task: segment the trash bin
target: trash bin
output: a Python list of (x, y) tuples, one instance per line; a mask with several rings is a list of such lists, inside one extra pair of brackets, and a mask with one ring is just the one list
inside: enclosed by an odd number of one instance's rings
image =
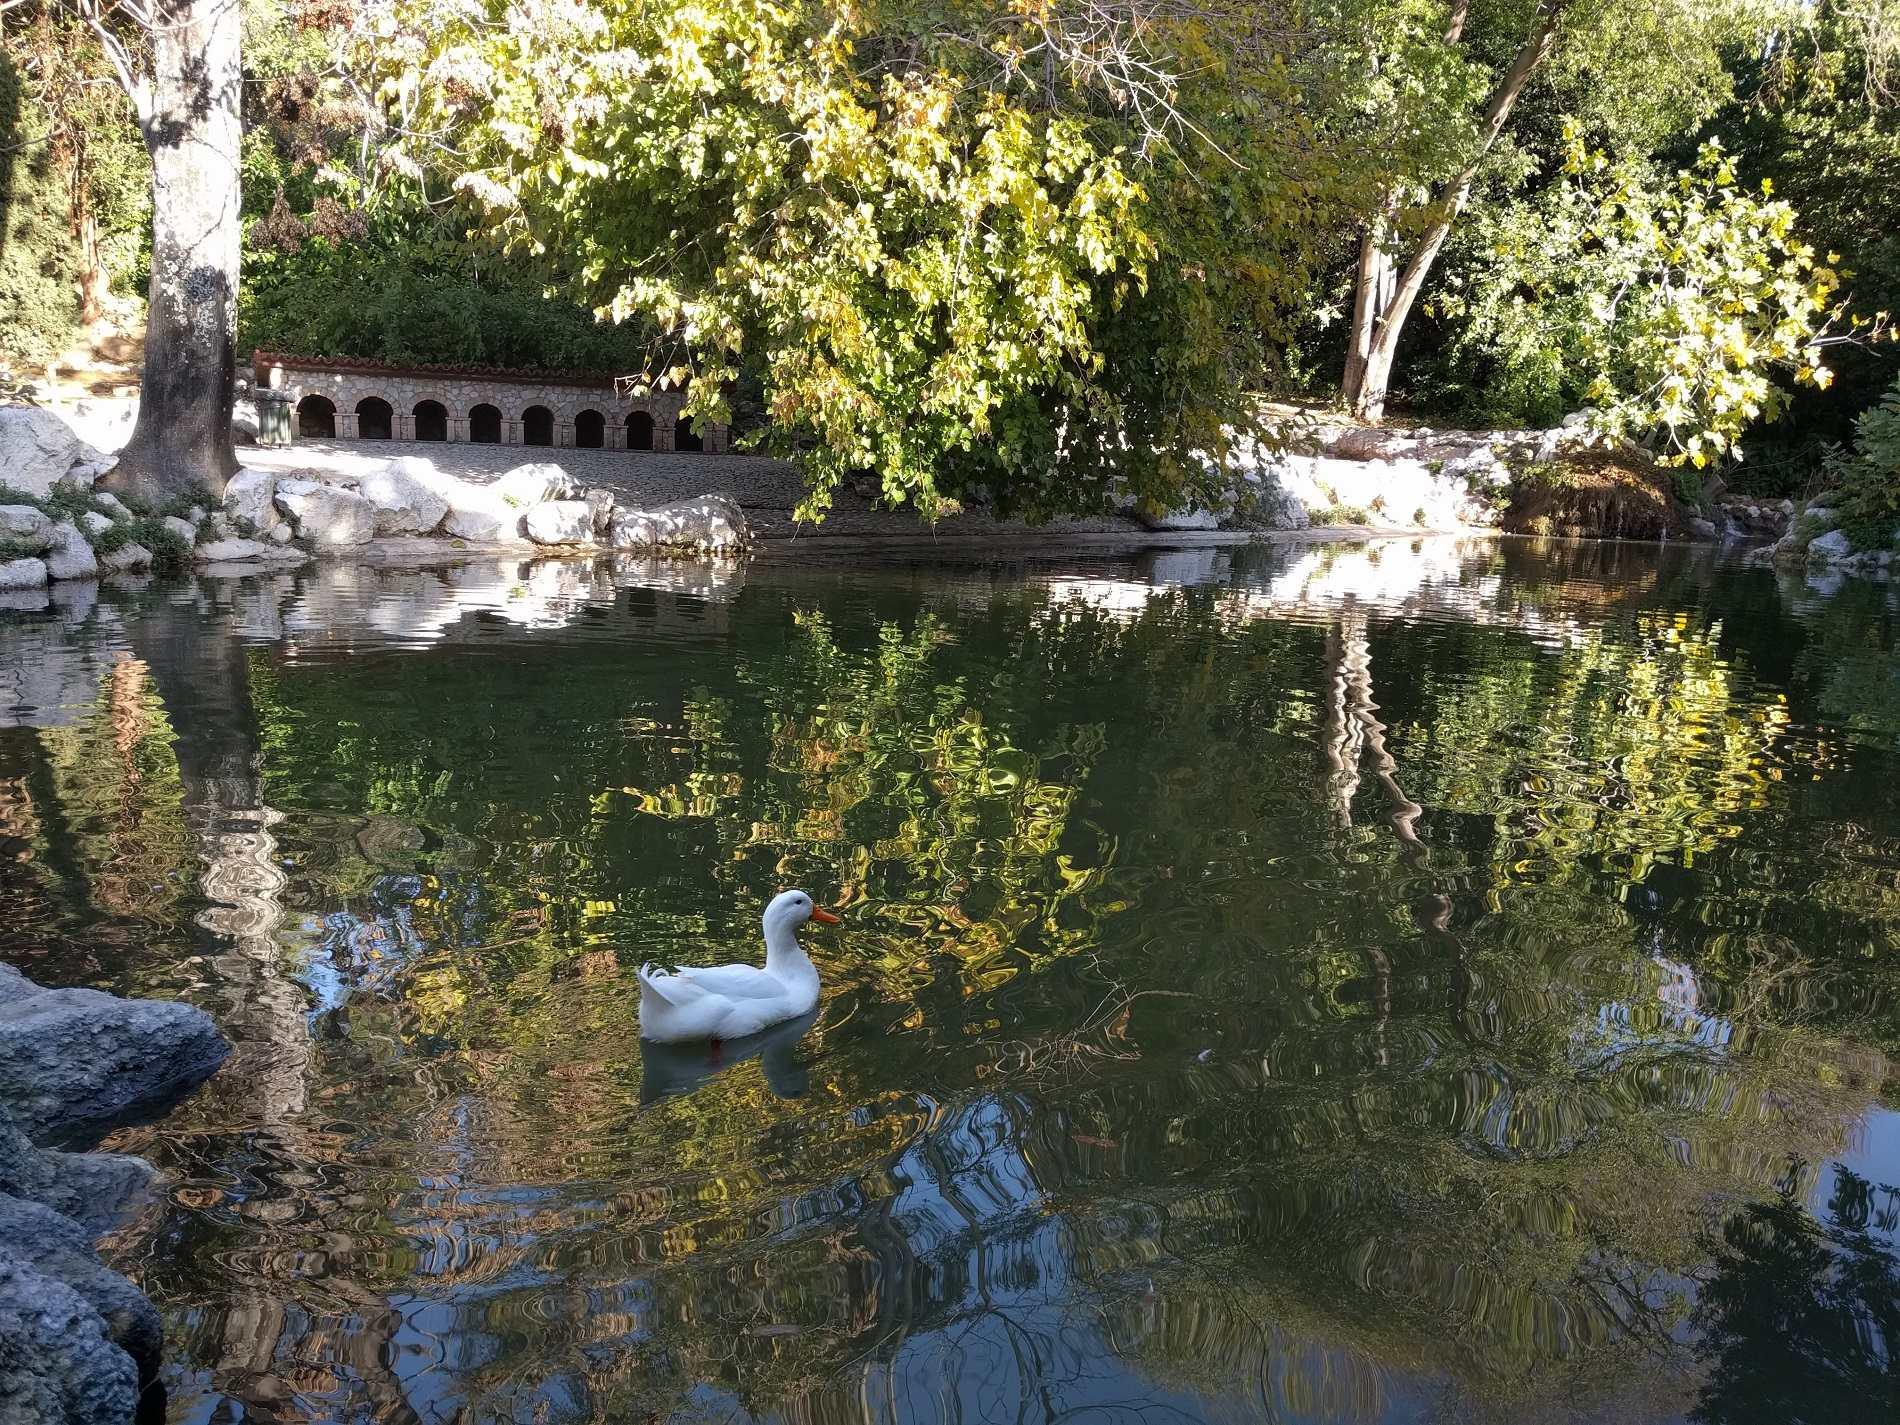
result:
[(255, 403), (258, 421), (258, 445), (270, 447), (290, 447), (293, 443), (292, 404), (287, 393), (276, 389), (266, 388), (255, 392)]

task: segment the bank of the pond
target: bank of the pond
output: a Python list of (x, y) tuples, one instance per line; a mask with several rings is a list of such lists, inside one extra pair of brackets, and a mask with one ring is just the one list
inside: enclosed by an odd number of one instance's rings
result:
[(1776, 557), (1884, 579), (1890, 555), (1855, 553), (1826, 532), (1824, 497), (1797, 505), (1730, 494), (1711, 478), (1694, 504), (1684, 502), (1672, 476), (1634, 447), (1600, 442), (1581, 421), (1550, 430), (1373, 429), (1305, 413), (1285, 418), (1273, 443), (1238, 442), (1199, 507), (1161, 512), (1132, 503), (1114, 512), (1028, 525), (975, 502), (926, 525), (847, 481), (819, 523), (800, 518), (805, 481), (791, 462), (730, 452), (659, 452), (416, 441), (320, 440), (284, 447), (241, 446), (241, 467), (221, 502), (180, 500), (163, 511), (130, 507), (101, 486), (113, 463), (105, 449), (130, 425), (116, 405), (109, 421), (95, 411), (0, 407), (0, 592), (15, 601), (54, 584), (160, 569), (233, 576), (294, 567), (314, 557), (412, 566), (521, 555), (604, 554), (706, 557), (777, 541), (820, 541), (826, 549), (920, 549), (955, 543), (1003, 551), (1030, 544), (1078, 549), (1382, 539), (1490, 533), (1775, 545)]
[(103, 1265), (93, 1243), (118, 1227), (149, 1197), (153, 1169), (141, 1158), (91, 1151), (111, 1129), (155, 1117), (218, 1070), (230, 1049), (207, 1013), (184, 1003), (125, 999), (88, 989), (46, 989), (0, 963), (0, 1414), (11, 1420), (116, 1425), (131, 1421), (161, 1365), (162, 1333), (158, 1311), (131, 1281)]

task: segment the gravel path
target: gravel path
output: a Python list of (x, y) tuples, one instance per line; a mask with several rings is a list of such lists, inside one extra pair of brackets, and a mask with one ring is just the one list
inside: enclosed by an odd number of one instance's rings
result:
[(487, 483), (524, 462), (555, 462), (584, 485), (608, 489), (633, 507), (650, 507), (714, 491), (734, 495), (760, 537), (987, 538), (1060, 538), (1077, 535), (1147, 537), (1149, 532), (1132, 520), (1117, 517), (1057, 521), (1035, 527), (973, 511), (926, 526), (911, 512), (886, 510), (842, 489), (823, 524), (799, 526), (791, 516), (804, 487), (794, 467), (783, 461), (748, 455), (604, 451), (491, 445), (354, 440), (304, 442), (288, 449), (257, 447), (240, 451), (244, 465), (280, 472), (360, 474), (373, 465), (399, 455), (426, 456), (444, 473), (476, 483)]

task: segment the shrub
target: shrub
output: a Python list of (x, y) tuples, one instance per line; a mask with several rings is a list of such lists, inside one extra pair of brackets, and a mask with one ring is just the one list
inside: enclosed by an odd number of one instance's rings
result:
[(1832, 447), (1827, 458), (1827, 472), (1839, 491), (1840, 526), (1856, 549), (1879, 549), (1891, 546), (1900, 530), (1900, 380), (1880, 400), (1858, 417), (1852, 451)]

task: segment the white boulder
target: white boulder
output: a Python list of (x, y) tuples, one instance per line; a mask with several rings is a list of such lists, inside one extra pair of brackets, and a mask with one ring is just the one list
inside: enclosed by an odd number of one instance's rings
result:
[(40, 588), (48, 584), (49, 574), (46, 562), (38, 558), (23, 558), (0, 563), (0, 591), (9, 591)]
[(749, 539), (745, 518), (736, 501), (724, 494), (710, 494), (648, 510), (617, 510), (612, 517), (609, 542), (618, 550), (675, 547), (714, 550), (737, 549)]
[(452, 538), (480, 542), (508, 541), (517, 538), (521, 520), (519, 512), (472, 503), (468, 505), (452, 505), (442, 525), (442, 534)]
[(95, 537), (104, 533), (112, 527), (113, 521), (108, 516), (92, 511), (87, 511), (81, 515), (81, 522), (84, 526), (86, 531)]
[(42, 551), (52, 544), (54, 537), (54, 522), (38, 509), (28, 505), (0, 505), (0, 538), (10, 543)]
[(184, 541), (187, 546), (195, 543), (197, 536), (197, 526), (192, 522), (177, 516), (166, 516), (160, 522), (162, 526)]
[(526, 464), (509, 470), (492, 484), (484, 488), (497, 500), (524, 513), (532, 505), (552, 501), (562, 501), (579, 498), (582, 492), (578, 482), (558, 465), (543, 462)]
[(247, 521), (256, 538), (266, 538), (285, 523), (274, 502), (276, 477), (272, 471), (242, 468), (225, 486), (224, 513), (242, 529)]
[(56, 412), (36, 406), (0, 406), (0, 482), (43, 499), (76, 463), (96, 454)]
[(99, 569), (93, 549), (79, 529), (71, 523), (63, 522), (55, 526), (54, 541), (44, 556), (48, 573), (54, 580), (93, 579), (98, 577)]
[(400, 457), (361, 476), (358, 483), (358, 493), (374, 505), (376, 530), (379, 535), (429, 534), (441, 523), (449, 508), (449, 502), (437, 488), (443, 479), (427, 460), (419, 457)]
[(369, 542), (376, 534), (376, 506), (370, 501), (344, 488), (309, 479), (290, 479), (277, 482), (275, 505), (294, 521), (299, 534), (319, 547), (332, 548), (357, 546)]
[(549, 545), (587, 543), (594, 539), (594, 510), (585, 500), (558, 500), (540, 502), (530, 507), (523, 523), (528, 535), (536, 544)]

